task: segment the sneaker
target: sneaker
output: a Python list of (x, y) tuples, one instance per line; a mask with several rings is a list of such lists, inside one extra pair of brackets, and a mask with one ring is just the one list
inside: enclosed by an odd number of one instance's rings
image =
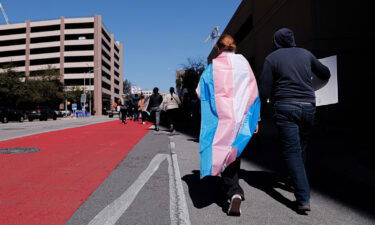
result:
[(240, 206), (242, 201), (242, 199), (240, 195), (236, 194), (237, 195), (233, 195), (231, 199), (229, 208), (227, 214), (230, 216), (240, 216), (241, 212)]
[(308, 204), (304, 204), (306, 205), (297, 205), (297, 211), (300, 213), (306, 213), (307, 211), (311, 211), (310, 205)]

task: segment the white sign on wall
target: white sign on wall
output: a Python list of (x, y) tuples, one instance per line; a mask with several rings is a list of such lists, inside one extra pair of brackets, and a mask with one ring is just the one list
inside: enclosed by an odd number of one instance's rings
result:
[(331, 76), (328, 82), (327, 81), (323, 81), (317, 77), (313, 75), (313, 85), (315, 90), (316, 100), (316, 105), (319, 106), (334, 104), (338, 103), (338, 91), (337, 70), (337, 56), (336, 55), (328, 57), (324, 58), (318, 60), (330, 69)]

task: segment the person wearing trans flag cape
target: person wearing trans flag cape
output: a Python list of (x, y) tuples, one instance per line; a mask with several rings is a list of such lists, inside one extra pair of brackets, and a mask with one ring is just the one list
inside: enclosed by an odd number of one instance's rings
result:
[(233, 38), (229, 35), (222, 35), (216, 45), (219, 55), (205, 70), (202, 74), (196, 91), (201, 101), (201, 112), (200, 153), (200, 176), (202, 180), (206, 176), (216, 176), (221, 175), (225, 184), (227, 195), (231, 202), (228, 211), (228, 215), (236, 216), (240, 216), (240, 205), (242, 200), (244, 200), (244, 193), (239, 184), (238, 175), (240, 168), (240, 156), (253, 135), (258, 129), (258, 125), (260, 110), (260, 101), (258, 91), (257, 83), (251, 68), (245, 57), (239, 54), (235, 54), (236, 46)]

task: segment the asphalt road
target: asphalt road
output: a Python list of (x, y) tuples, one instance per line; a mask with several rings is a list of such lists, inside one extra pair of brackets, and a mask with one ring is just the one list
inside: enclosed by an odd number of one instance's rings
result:
[[(245, 200), (242, 204), (242, 217), (228, 217), (225, 212), (228, 204), (219, 191), (220, 178), (213, 177), (203, 182), (199, 180), (199, 145), (193, 137), (179, 133), (171, 136), (167, 131), (156, 132), (151, 131), (141, 140), (69, 219), (66, 224), (76, 225), (85, 224), (138, 224), (142, 225), (155, 224), (197, 224), (214, 225), (237, 224), (260, 225), (273, 224), (288, 225), (315, 224), (340, 225), (375, 224), (375, 216), (364, 213), (353, 206), (342, 202), (321, 191), (312, 190), (312, 212), (307, 215), (299, 215), (292, 209), (291, 204), (294, 199), (292, 192), (284, 185), (279, 175), (273, 171), (261, 167), (246, 159), (242, 160), (240, 179), (240, 183), (245, 192)], [(106, 117), (93, 117), (79, 120), (66, 120), (18, 123), (0, 124), (0, 141), (36, 133), (113, 120)], [(348, 193), (349, 196), (357, 193)]]

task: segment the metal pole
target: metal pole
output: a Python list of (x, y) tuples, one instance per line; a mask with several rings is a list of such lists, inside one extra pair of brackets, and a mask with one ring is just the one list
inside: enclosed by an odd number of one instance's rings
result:
[(89, 85), (90, 89), (89, 104), (89, 110), (91, 116), (91, 93), (92, 95), (91, 88), (91, 82), (90, 73), (89, 75)]
[[(88, 71), (89, 77), (90, 94), (89, 99), (89, 109), (91, 111), (89, 111), (91, 115), (92, 102), (92, 99), (91, 94), (93, 94), (93, 91), (91, 91), (91, 81), (90, 74), (94, 72), (99, 69), (101, 69), (101, 67), (97, 67), (99, 68), (95, 68), (93, 69)], [(87, 66), (89, 67), (88, 63)]]
[[(86, 73), (84, 73), (84, 81), (83, 94), (86, 94), (85, 85), (85, 81)], [(85, 106), (86, 100), (83, 104), (83, 111), (85, 114), (85, 109), (86, 111)], [(82, 105), (82, 102), (81, 103)]]

